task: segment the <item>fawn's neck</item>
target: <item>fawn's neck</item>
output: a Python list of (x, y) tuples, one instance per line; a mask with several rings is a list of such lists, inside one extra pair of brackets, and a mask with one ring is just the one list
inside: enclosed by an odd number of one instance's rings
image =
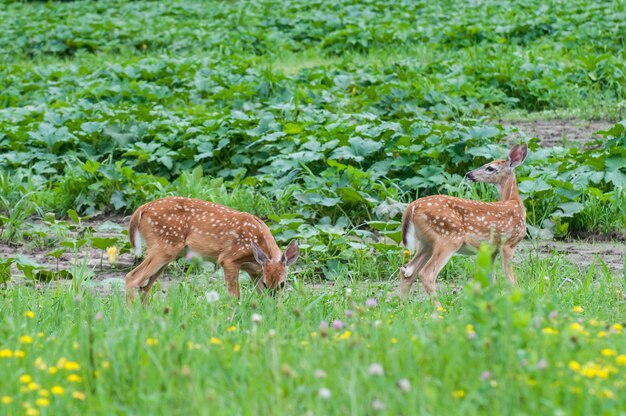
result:
[(497, 187), (500, 194), (500, 202), (511, 201), (515, 201), (519, 203), (523, 207), (522, 201), (519, 195), (515, 173), (511, 173), (507, 178), (502, 184), (497, 184)]

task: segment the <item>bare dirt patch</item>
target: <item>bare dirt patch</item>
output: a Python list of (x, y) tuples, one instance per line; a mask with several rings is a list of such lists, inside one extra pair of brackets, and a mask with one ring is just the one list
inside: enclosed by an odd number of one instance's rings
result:
[(516, 127), (527, 136), (539, 138), (542, 147), (569, 146), (573, 144), (583, 144), (599, 138), (600, 136), (594, 133), (612, 127), (614, 123), (607, 121), (589, 121), (572, 119), (566, 120), (530, 120), (508, 121), (498, 121), (504, 126)]

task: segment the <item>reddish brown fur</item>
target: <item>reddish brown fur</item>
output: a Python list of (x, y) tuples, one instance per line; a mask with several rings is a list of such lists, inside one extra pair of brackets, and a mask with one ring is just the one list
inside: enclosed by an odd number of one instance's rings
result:
[(477, 249), (482, 242), (490, 242), (502, 250), (503, 267), (508, 280), (514, 284), (515, 280), (514, 272), (510, 263), (514, 249), (525, 236), (526, 230), (524, 206), (518, 192), (514, 168), (522, 163), (527, 153), (527, 146), (514, 146), (507, 160), (499, 160), (491, 162), (467, 174), (470, 180), (496, 184), (500, 192), (500, 202), (483, 202), (441, 195), (420, 198), (409, 205), (403, 216), (402, 227), (402, 242), (407, 247), (416, 246), (416, 253), (413, 259), (401, 269), (401, 292), (404, 297), (409, 292), (417, 274), (429, 296), (435, 296), (436, 276), (454, 253), (468, 254)]
[(257, 284), (262, 283), (265, 287), (274, 290), (285, 283), (287, 274), (287, 266), (295, 261), (298, 255), (297, 241), (291, 241), (284, 255), (279, 249), (269, 229), (263, 221), (250, 214), (234, 210), (225, 206), (197, 199), (178, 197), (168, 197), (151, 202), (139, 207), (131, 217), (129, 225), (129, 237), (134, 248), (137, 230), (147, 245), (147, 254), (143, 262), (126, 276), (126, 288), (128, 296), (132, 300), (132, 290), (147, 281), (140, 289), (146, 294), (162, 270), (186, 248), (221, 266), (224, 270), (224, 276), (229, 292), (239, 298), (238, 276), (240, 269), (248, 273)]

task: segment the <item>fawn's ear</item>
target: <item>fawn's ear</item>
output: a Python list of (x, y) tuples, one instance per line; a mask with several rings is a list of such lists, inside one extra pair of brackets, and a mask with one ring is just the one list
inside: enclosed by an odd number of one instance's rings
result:
[(259, 265), (263, 266), (265, 262), (267, 262), (269, 258), (268, 257), (266, 253), (255, 243), (253, 241), (252, 246), (252, 251), (255, 258)]
[(526, 144), (522, 145), (515, 145), (511, 150), (509, 156), (509, 165), (512, 169), (522, 164), (526, 157), (528, 152), (528, 148)]
[(297, 240), (292, 240), (289, 244), (282, 256), (281, 262), (287, 266), (295, 262), (299, 255), (299, 250)]

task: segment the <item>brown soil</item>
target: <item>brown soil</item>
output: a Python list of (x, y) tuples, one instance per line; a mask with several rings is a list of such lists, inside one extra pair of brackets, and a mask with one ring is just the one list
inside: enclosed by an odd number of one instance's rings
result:
[(612, 127), (614, 123), (607, 121), (588, 121), (572, 119), (568, 120), (545, 120), (531, 121), (527, 120), (513, 121), (497, 121), (504, 126), (516, 127), (528, 137), (540, 139), (540, 142), (543, 147), (566, 146), (576, 143), (581, 143), (592, 141), (600, 137), (596, 132)]

